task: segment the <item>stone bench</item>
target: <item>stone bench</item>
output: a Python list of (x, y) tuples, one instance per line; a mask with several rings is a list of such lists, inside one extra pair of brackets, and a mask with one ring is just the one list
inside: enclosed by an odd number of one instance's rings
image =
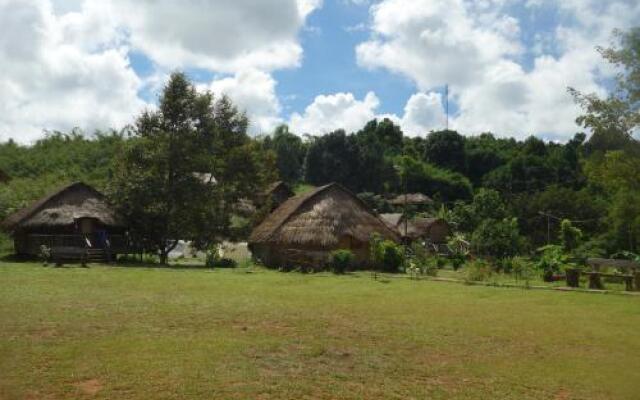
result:
[[(566, 278), (567, 286), (572, 287), (579, 287), (579, 279), (581, 275), (587, 276), (589, 280), (589, 289), (594, 289), (603, 290), (604, 286), (601, 278), (610, 278), (622, 280), (625, 284), (625, 290), (629, 291), (636, 290), (640, 290), (640, 263), (629, 260), (606, 259), (598, 258), (587, 259), (587, 265), (591, 267), (591, 271), (581, 271), (578, 269), (568, 269), (566, 272)], [(600, 270), (601, 267), (610, 268), (615, 268), (625, 272), (619, 273), (607, 273)]]

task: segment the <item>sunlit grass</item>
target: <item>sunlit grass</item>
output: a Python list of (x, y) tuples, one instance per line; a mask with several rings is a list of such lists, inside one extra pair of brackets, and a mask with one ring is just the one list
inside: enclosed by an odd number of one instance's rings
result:
[(366, 273), (344, 275), (280, 273), (252, 267), (227, 270), (128, 267), (44, 268), (36, 264), (0, 263), (0, 399), (46, 398), (165, 399), (201, 398), (244, 399), (266, 398), (387, 399), (427, 398), (442, 399), (636, 399), (640, 389), (640, 297), (497, 288), (404, 279), (373, 279)]

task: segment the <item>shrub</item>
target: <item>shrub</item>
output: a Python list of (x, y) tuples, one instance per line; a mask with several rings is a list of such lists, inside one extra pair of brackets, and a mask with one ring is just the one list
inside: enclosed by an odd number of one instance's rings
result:
[(568, 256), (564, 254), (561, 246), (555, 245), (547, 245), (538, 249), (541, 255), (536, 264), (537, 269), (542, 272), (544, 282), (552, 282), (554, 274), (558, 273), (568, 261)]
[(206, 250), (205, 259), (205, 263), (206, 267), (213, 268), (234, 268), (237, 266), (237, 262), (230, 258), (225, 258), (221, 256), (221, 248), (219, 244), (213, 244)]
[(437, 256), (431, 256), (424, 246), (416, 242), (412, 244), (411, 253), (411, 257), (408, 261), (407, 272), (414, 274), (420, 273), (421, 274), (431, 276), (437, 276), (438, 269), (445, 260)]
[(518, 226), (517, 219), (513, 219), (506, 218), (502, 220), (488, 219), (483, 220), (474, 232), (472, 236), (472, 243), (476, 254), (486, 256), (490, 256), (500, 258), (508, 257), (516, 255), (524, 247), (523, 239), (520, 235)]
[(488, 280), (491, 276), (493, 272), (490, 264), (486, 261), (480, 259), (476, 259), (466, 263), (465, 268), (466, 273), (465, 280), (469, 282), (475, 282), (484, 281)]
[(354, 259), (354, 255), (350, 250), (346, 249), (340, 249), (333, 251), (330, 255), (330, 266), (334, 273), (338, 274), (342, 274), (352, 266)]
[(235, 260), (228, 258), (221, 258), (218, 262), (216, 266), (216, 267), (221, 268), (234, 268), (237, 266), (237, 262)]
[(371, 242), (371, 260), (376, 268), (380, 268), (383, 272), (398, 272), (403, 264), (404, 262), (404, 252), (401, 246), (389, 240), (384, 240), (377, 236), (373, 236)]
[(528, 288), (529, 282), (534, 276), (535, 269), (532, 263), (524, 258), (519, 256), (511, 258), (510, 262), (513, 274), (517, 280), (524, 280)]

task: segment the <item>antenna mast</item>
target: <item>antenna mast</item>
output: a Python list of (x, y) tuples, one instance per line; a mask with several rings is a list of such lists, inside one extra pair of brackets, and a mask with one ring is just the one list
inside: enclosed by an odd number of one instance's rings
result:
[(447, 130), (449, 129), (448, 120), (449, 107), (448, 96), (448, 84), (445, 84), (445, 128)]

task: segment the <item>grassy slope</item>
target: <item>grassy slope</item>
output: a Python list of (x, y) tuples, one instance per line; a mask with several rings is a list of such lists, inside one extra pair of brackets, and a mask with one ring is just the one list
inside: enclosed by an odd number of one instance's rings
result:
[(455, 284), (397, 279), (387, 283), (374, 281), (365, 275), (343, 276), (286, 274), (259, 270), (250, 274), (238, 269), (221, 271), (101, 267), (52, 269), (29, 264), (1, 264), (0, 272), (0, 398), (103, 398), (136, 399), (159, 398), (286, 398), (405, 399), (409, 398), (502, 399), (636, 399), (640, 390), (640, 297), (474, 287)]

